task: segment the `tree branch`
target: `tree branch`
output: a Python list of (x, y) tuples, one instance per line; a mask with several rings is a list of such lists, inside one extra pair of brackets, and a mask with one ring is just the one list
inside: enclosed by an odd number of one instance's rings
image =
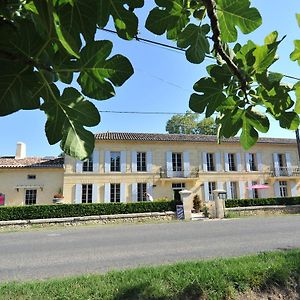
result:
[(215, 50), (221, 57), (226, 63), (234, 75), (237, 77), (241, 84), (241, 88), (245, 94), (246, 97), (247, 95), (247, 81), (241, 71), (225, 51), (222, 45), (221, 39), (221, 35), (218, 18), (216, 12), (216, 4), (215, 0), (203, 0), (207, 10), (207, 14), (210, 20), (213, 34), (212, 39), (214, 43), (214, 48)]

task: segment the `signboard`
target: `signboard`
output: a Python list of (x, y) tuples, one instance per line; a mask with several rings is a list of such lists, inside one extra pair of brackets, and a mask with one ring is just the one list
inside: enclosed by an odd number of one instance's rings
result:
[(5, 203), (5, 195), (4, 194), (0, 194), (0, 205), (4, 205)]
[(183, 220), (184, 218), (184, 212), (183, 205), (176, 205), (176, 213), (177, 219), (179, 219)]

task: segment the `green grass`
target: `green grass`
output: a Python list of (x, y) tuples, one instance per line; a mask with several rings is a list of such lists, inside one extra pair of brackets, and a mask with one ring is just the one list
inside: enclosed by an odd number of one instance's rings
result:
[(300, 276), (300, 249), (294, 250), (273, 252), (250, 256), (235, 258), (182, 263), (157, 267), (151, 267), (112, 272), (102, 275), (92, 275), (53, 280), (18, 283), (8, 283), (0, 285), (0, 299), (40, 299), (46, 300), (51, 299), (63, 300), (76, 299), (112, 299), (116, 300), (137, 299), (232, 299), (236, 293), (244, 292), (250, 289), (263, 290), (272, 286), (284, 287), (291, 278), (299, 280)]

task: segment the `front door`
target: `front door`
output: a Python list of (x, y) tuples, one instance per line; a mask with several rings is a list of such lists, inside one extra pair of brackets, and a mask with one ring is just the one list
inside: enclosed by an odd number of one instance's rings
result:
[(174, 189), (173, 191), (174, 195), (174, 199), (176, 203), (176, 205), (181, 205), (183, 204), (181, 200), (181, 197), (179, 192), (183, 190), (181, 189)]

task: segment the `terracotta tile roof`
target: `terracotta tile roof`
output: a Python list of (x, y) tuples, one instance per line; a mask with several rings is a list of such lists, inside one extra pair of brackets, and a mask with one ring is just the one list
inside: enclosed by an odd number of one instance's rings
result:
[(14, 156), (3, 156), (5, 157), (0, 157), (0, 168), (63, 168), (64, 160), (64, 158), (60, 157), (46, 158), (48, 157), (28, 157), (21, 159), (17, 159), (16, 160)]
[[(170, 134), (148, 133), (137, 133), (115, 132), (104, 132), (95, 134), (96, 140), (108, 140), (131, 141), (143, 141), (166, 142), (210, 142), (217, 143), (217, 138), (213, 135), (207, 135), (185, 134)], [(257, 143), (262, 144), (296, 144), (296, 139), (278, 138), (259, 138)], [(240, 141), (239, 137), (231, 137), (233, 138), (223, 139), (222, 143), (239, 143)]]

